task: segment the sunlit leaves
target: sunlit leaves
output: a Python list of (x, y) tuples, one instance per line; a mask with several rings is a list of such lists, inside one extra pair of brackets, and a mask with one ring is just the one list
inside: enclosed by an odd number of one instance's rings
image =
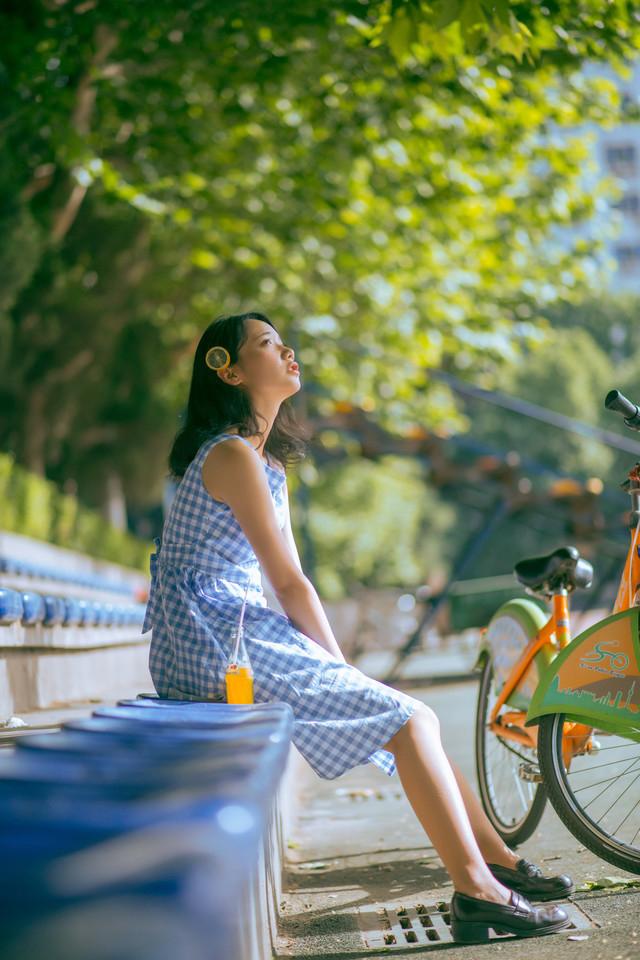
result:
[(494, 60), (504, 57), (521, 67), (537, 68), (546, 58), (562, 66), (583, 59), (600, 59), (615, 55), (621, 61), (633, 51), (640, 49), (640, 22), (632, 6), (625, 0), (610, 0), (606, 4), (596, 0), (501, 0), (381, 0), (369, 4), (366, 18), (351, 18), (347, 21), (372, 46), (386, 44), (399, 66), (404, 68), (431, 63), (434, 57), (456, 59), (469, 55)]
[[(591, 216), (599, 189), (582, 185), (586, 150), (562, 133), (585, 122), (614, 123), (619, 107), (608, 83), (571, 70), (601, 37), (603, 58), (635, 43), (635, 25), (618, 2), (607, 5), (600, 28), (595, 4), (475, 2), (356, 2), (293, 5), (197, 0), (180, 8), (168, 0), (119, 7), (63, 4), (48, 8), (33, 0), (26, 15), (0, 20), (7, 37), (5, 105), (7, 150), (0, 173), (0, 190), (10, 214), (4, 236), (17, 246), (1, 262), (21, 264), (4, 287), (17, 354), (65, 363), (64, 325), (81, 326), (102, 362), (119, 348), (121, 328), (153, 330), (147, 346), (153, 357), (140, 390), (135, 382), (140, 366), (130, 365), (130, 416), (159, 422), (163, 444), (173, 431), (195, 341), (203, 327), (217, 314), (255, 307), (273, 316), (284, 336), (296, 342), (311, 411), (327, 412), (335, 400), (356, 402), (391, 430), (402, 431), (452, 418), (451, 407), (435, 401), (428, 366), (489, 370), (514, 357), (543, 306), (559, 296), (574, 297), (598, 276), (598, 236), (563, 246), (550, 240), (559, 225), (570, 227)], [(52, 403), (60, 404), (59, 437), (45, 439), (58, 463), (71, 456), (87, 419), (107, 417), (87, 375), (73, 384), (84, 401), (51, 389)], [(38, 365), (19, 376), (9, 354), (7, 378), (16, 410), (27, 406)], [(59, 247), (50, 243), (57, 224)]]

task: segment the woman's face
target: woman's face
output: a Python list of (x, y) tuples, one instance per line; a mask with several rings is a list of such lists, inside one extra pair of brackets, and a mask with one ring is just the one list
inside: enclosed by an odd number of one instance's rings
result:
[(300, 388), (300, 373), (294, 361), (294, 350), (283, 343), (278, 333), (272, 326), (261, 320), (251, 318), (245, 321), (245, 340), (239, 350), (237, 363), (229, 367), (229, 374), (236, 374), (237, 379), (229, 382), (244, 386), (254, 397), (267, 396), (271, 399), (284, 399), (296, 393)]

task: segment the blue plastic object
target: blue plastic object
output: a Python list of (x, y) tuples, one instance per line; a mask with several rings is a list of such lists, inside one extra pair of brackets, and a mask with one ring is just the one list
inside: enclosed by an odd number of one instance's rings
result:
[(74, 598), (64, 598), (65, 613), (63, 623), (66, 626), (73, 626), (77, 625), (81, 622), (82, 614), (82, 609), (81, 604), (85, 601), (80, 601)]
[(78, 601), (79, 618), (78, 622), (80, 626), (88, 626), (93, 625), (94, 619), (94, 615), (93, 604), (89, 601), (83, 599)]
[(130, 598), (132, 594), (132, 588), (126, 584), (113, 582), (107, 578), (97, 574), (82, 574), (61, 570), (57, 568), (3, 555), (0, 558), (0, 572), (4, 572), (33, 577), (81, 585), (116, 593)]
[[(88, 846), (146, 827), (171, 826), (176, 823), (208, 827), (229, 804), (238, 809), (238, 814), (254, 828), (264, 825), (268, 803), (253, 790), (248, 794), (245, 780), (230, 778), (224, 789), (217, 791), (167, 791), (143, 796), (133, 801), (118, 794), (117, 790), (106, 790), (79, 804), (73, 802), (73, 788), (68, 786), (64, 792), (59, 786), (51, 795), (52, 803), (48, 806), (41, 804), (39, 811), (23, 790), (24, 808), (19, 808), (1, 800), (0, 851), (5, 869), (11, 861), (14, 871), (26, 872), (35, 862), (84, 849)], [(0, 877), (0, 889), (16, 881), (15, 872), (12, 879), (4, 870)]]
[(37, 623), (41, 623), (44, 619), (45, 609), (44, 597), (40, 594), (29, 591), (22, 592), (23, 606), (22, 624), (26, 625), (33, 625)]
[(44, 610), (43, 624), (47, 626), (61, 625), (64, 621), (66, 612), (64, 599), (60, 597), (45, 595), (44, 602), (45, 612)]
[[(62, 729), (94, 733), (98, 735), (107, 734), (116, 734), (145, 739), (171, 736), (175, 730), (177, 735), (182, 736), (181, 728), (172, 723), (164, 723), (158, 726), (155, 722), (151, 724), (123, 718), (94, 716), (86, 718), (79, 718), (65, 722)], [(216, 731), (227, 729), (236, 730), (240, 737), (257, 726), (261, 727), (265, 718), (268, 722), (269, 717), (263, 718), (259, 716), (246, 716), (236, 719), (222, 715), (215, 719), (203, 724), (195, 725), (189, 722), (188, 733), (195, 738), (215, 735)]]
[(102, 603), (98, 602), (94, 602), (93, 606), (94, 608), (94, 622), (96, 626), (105, 626), (107, 622), (107, 611), (106, 606)]
[(193, 700), (189, 699), (169, 698), (160, 697), (156, 694), (141, 694), (134, 698), (124, 698), (117, 701), (118, 707), (130, 707), (143, 710), (150, 709), (182, 707), (195, 707), (201, 705), (218, 710), (221, 706), (239, 711), (250, 710), (272, 706), (269, 702), (249, 704), (236, 704), (230, 705), (223, 701), (212, 700), (204, 698)]
[(13, 623), (21, 619), (23, 614), (23, 603), (22, 594), (18, 592), (4, 587), (0, 587), (0, 624), (8, 624)]
[(136, 771), (153, 765), (152, 776), (156, 776), (162, 765), (170, 763), (177, 776), (179, 768), (186, 772), (191, 769), (198, 773), (211, 767), (218, 770), (223, 759), (234, 761), (241, 755), (252, 758), (266, 749), (268, 745), (280, 742), (284, 734), (272, 730), (271, 726), (263, 725), (241, 735), (234, 729), (210, 731), (200, 730), (192, 731), (176, 730), (164, 731), (161, 737), (122, 732), (99, 735), (93, 732), (65, 730), (55, 735), (36, 735), (20, 738), (16, 751), (16, 757), (26, 753), (43, 761), (68, 762), (78, 760), (93, 764), (96, 752), (105, 753), (114, 764), (133, 762)]
[[(293, 718), (293, 711), (289, 704), (282, 701), (267, 701), (250, 704), (231, 704), (222, 701), (202, 700), (184, 700), (158, 697), (151, 695), (144, 695), (137, 698), (128, 698), (119, 700), (116, 707), (97, 708), (93, 712), (94, 716), (115, 715), (113, 711), (118, 711), (118, 716), (122, 707), (130, 708), (137, 711), (161, 710), (168, 713), (189, 711), (192, 716), (203, 716), (211, 718), (223, 715), (240, 718), (245, 715), (258, 714), (266, 716), (281, 716), (283, 713)], [(139, 714), (129, 714), (133, 719)]]
[(238, 902), (257, 863), (273, 801), (287, 760), (294, 714), (287, 704), (274, 703), (240, 706), (210, 702), (139, 700), (95, 711), (94, 717), (69, 722), (58, 733), (20, 738), (14, 752), (0, 757), (0, 900), (6, 920), (0, 928), (0, 955), (5, 960), (108, 960), (235, 960), (246, 953)]
[(202, 751), (186, 751), (185, 759), (178, 759), (176, 752), (148, 756), (146, 762), (139, 762), (133, 751), (105, 751), (101, 754), (50, 752), (29, 754), (26, 750), (0, 764), (0, 830), (10, 829), (12, 821), (26, 817), (44, 817), (44, 812), (84, 817), (104, 804), (126, 804), (132, 806), (173, 796), (184, 803), (190, 799), (215, 795), (233, 796), (256, 800), (272, 796), (286, 763), (289, 743), (270, 744), (261, 748), (238, 743), (212, 744), (207, 758)]
[[(237, 901), (258, 854), (263, 825), (262, 818), (246, 805), (225, 803), (203, 821), (190, 822), (180, 819), (118, 836), (53, 857), (42, 850), (30, 858), (4, 857), (0, 885), (6, 919), (0, 933), (2, 960), (155, 960), (209, 960), (212, 956), (232, 960), (240, 956), (240, 933)], [(76, 839), (75, 824), (70, 824), (70, 838)], [(63, 823), (56, 833), (64, 835)]]
[(289, 705), (280, 703), (276, 705), (256, 704), (249, 707), (224, 703), (209, 703), (187, 702), (170, 707), (142, 708), (135, 706), (124, 706), (97, 708), (92, 715), (96, 717), (155, 724), (159, 726), (182, 724), (198, 727), (205, 727), (222, 723), (242, 723), (255, 722), (255, 718), (287, 716), (289, 725), (293, 723), (293, 713)]

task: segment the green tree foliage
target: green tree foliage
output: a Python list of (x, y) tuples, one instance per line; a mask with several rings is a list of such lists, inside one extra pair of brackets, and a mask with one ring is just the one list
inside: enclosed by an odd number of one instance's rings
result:
[(149, 568), (149, 544), (125, 531), (116, 530), (97, 513), (87, 509), (74, 498), (63, 494), (49, 481), (26, 471), (9, 456), (0, 452), (0, 530), (15, 532), (102, 559), (113, 561), (127, 567), (138, 568), (147, 572)]
[[(571, 418), (596, 426), (600, 424), (603, 400), (612, 383), (613, 367), (610, 360), (588, 331), (577, 328), (570, 330), (557, 328), (550, 330), (542, 344), (502, 372), (496, 385), (502, 392), (514, 397), (524, 399)], [(480, 401), (475, 401), (467, 407), (473, 435), (504, 451), (514, 450), (552, 469), (582, 476), (605, 476), (613, 461), (613, 453), (598, 441), (575, 434), (514, 412), (494, 407)]]
[(582, 329), (588, 332), (602, 350), (610, 357), (616, 368), (616, 376), (621, 378), (620, 382), (633, 388), (631, 378), (637, 375), (640, 356), (640, 297), (635, 293), (615, 294), (609, 293), (589, 297), (576, 304), (559, 301), (547, 307), (543, 312), (546, 320), (556, 329), (565, 331), (570, 344), (573, 330)]
[(311, 534), (316, 545), (316, 569), (314, 581), (323, 596), (334, 601), (348, 594), (355, 585), (386, 586), (416, 585), (442, 577), (451, 558), (451, 550), (447, 548), (446, 538), (455, 521), (455, 510), (426, 485), (423, 466), (415, 462), (386, 455), (378, 461), (354, 460), (323, 470), (314, 484), (309, 522)]
[[(576, 543), (594, 564), (597, 579), (606, 575), (613, 556), (612, 540), (619, 539), (620, 564), (625, 551), (624, 525), (625, 497), (617, 492), (635, 458), (630, 453), (618, 451), (599, 442), (476, 400), (464, 404), (470, 433), (477, 442), (506, 453), (511, 450), (551, 472), (547, 474), (532, 473), (523, 462), (522, 473), (533, 486), (534, 502), (508, 519), (482, 553), (471, 575), (508, 573), (516, 561), (526, 556), (544, 553), (564, 543)], [(619, 418), (604, 409), (604, 398), (611, 388), (619, 388), (636, 403), (640, 402), (637, 373), (640, 366), (640, 332), (637, 321), (640, 299), (636, 294), (597, 296), (577, 303), (557, 302), (543, 311), (549, 326), (537, 349), (527, 351), (499, 375), (488, 378), (485, 385), (590, 425), (634, 439)], [(568, 473), (587, 483), (588, 489), (596, 492), (601, 486), (588, 480), (597, 477), (608, 494), (606, 501), (584, 492), (578, 497), (568, 488), (565, 495), (550, 496), (553, 478)], [(600, 549), (598, 537), (603, 533), (610, 539), (607, 547)]]
[(584, 123), (615, 124), (621, 108), (613, 84), (578, 72), (585, 58), (617, 63), (638, 48), (639, 24), (622, 0), (606, 4), (474, 2), (257, 2), (250, 0), (122, 2), (15, 0), (2, 6), (0, 127), (5, 146), (0, 162), (0, 240), (2, 358), (0, 444), (33, 470), (61, 484), (73, 477), (85, 502), (103, 503), (110, 477), (120, 476), (130, 504), (157, 503), (189, 376), (194, 344), (203, 326), (219, 313), (258, 307), (272, 316), (302, 362), (309, 414), (330, 412), (337, 400), (358, 403), (386, 427), (401, 432), (416, 423), (455, 422), (455, 410), (447, 392), (431, 385), (425, 367), (440, 363), (465, 370), (504, 365), (530, 340), (543, 309), (559, 297), (579, 295), (598, 275), (599, 238), (584, 233), (570, 250), (551, 240), (557, 228), (584, 225), (593, 212), (599, 191), (585, 192), (581, 180), (589, 149), (579, 138), (553, 139), (549, 132)]
[(536, 68), (542, 60), (563, 67), (575, 65), (585, 59), (600, 59), (604, 56), (624, 60), (631, 47), (638, 45), (637, 22), (633, 5), (624, 0), (610, 0), (605, 4), (597, 0), (524, 0), (517, 2), (510, 0), (385, 0), (368, 4), (369, 15), (360, 28), (375, 43), (386, 41), (401, 62), (413, 61), (428, 62), (434, 57), (434, 50), (454, 58), (463, 52), (492, 57), (507, 55), (514, 58), (522, 68)]
[[(193, 342), (203, 324), (220, 312), (259, 305), (296, 336), (301, 362), (325, 393), (316, 403), (324, 410), (337, 398), (361, 403), (398, 428), (432, 415), (422, 367), (449, 354), (501, 353), (524, 336), (540, 305), (589, 278), (596, 242), (583, 242), (578, 256), (543, 242), (552, 226), (589, 218), (595, 198), (580, 191), (579, 171), (587, 153), (579, 143), (557, 147), (543, 137), (549, 125), (570, 126), (586, 118), (611, 123), (618, 106), (611, 85), (558, 68), (541, 22), (533, 24), (520, 3), (512, 11), (537, 39), (538, 71), (524, 70), (507, 50), (471, 57), (467, 42), (481, 20), (503, 33), (505, 20), (484, 4), (324, 4), (190, 3), (49, 3), (32, 0), (2, 8), (5, 149), (0, 174), (4, 232), (2, 259), (9, 277), (3, 296), (3, 400), (11, 416), (1, 438), (30, 467), (58, 479), (71, 474), (94, 496), (96, 464), (109, 463), (123, 473), (130, 497), (159, 494), (149, 475), (159, 476), (183, 396)], [(555, 5), (549, 19), (573, 24), (576, 63), (594, 52), (595, 35), (606, 41), (598, 55), (606, 59), (635, 44), (634, 19), (617, 3), (609, 5), (605, 29), (575, 17), (569, 4)], [(399, 68), (388, 25), (408, 15), (421, 17), (421, 57)], [(141, 481), (124, 451), (134, 442), (148, 472)], [(428, 40), (455, 34), (458, 22), (459, 46)]]
[[(577, 367), (581, 361), (579, 343), (575, 338), (577, 332), (584, 331), (597, 345), (608, 361), (605, 367), (600, 360), (604, 376), (593, 382), (593, 390), (597, 392), (588, 406), (589, 416), (581, 416), (577, 411), (573, 415), (613, 432), (624, 434), (628, 438), (633, 438), (619, 417), (604, 409), (604, 398), (610, 389), (619, 389), (635, 403), (640, 404), (640, 380), (638, 374), (640, 367), (640, 297), (635, 293), (591, 297), (577, 304), (561, 302), (548, 307), (545, 312), (548, 320), (563, 339), (564, 347), (574, 354)], [(623, 479), (629, 468), (632, 458), (629, 453), (610, 450), (604, 452), (602, 460), (594, 469), (594, 474), (610, 485), (615, 485)]]

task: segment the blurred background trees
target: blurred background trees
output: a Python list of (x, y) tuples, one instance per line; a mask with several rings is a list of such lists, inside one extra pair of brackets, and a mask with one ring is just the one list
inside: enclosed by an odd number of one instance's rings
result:
[[(584, 303), (605, 281), (601, 230), (586, 228), (611, 185), (586, 188), (589, 149), (578, 134), (581, 124), (614, 125), (623, 112), (615, 85), (579, 71), (587, 59), (619, 65), (637, 50), (640, 25), (625, 3), (517, 3), (474, 0), (262, 3), (241, 0), (135, 3), (58, 0), (23, 0), (2, 6), (0, 210), (0, 333), (2, 340), (0, 448), (121, 526), (149, 536), (163, 495), (167, 454), (184, 404), (194, 347), (203, 328), (217, 315), (254, 308), (266, 312), (296, 349), (304, 380), (300, 411), (311, 424), (345, 401), (358, 407), (385, 429), (402, 435), (420, 426), (450, 434), (465, 430), (500, 447), (518, 447), (525, 427), (514, 419), (463, 405), (428, 370), (437, 366), (595, 422), (611, 375), (633, 385), (638, 346), (633, 304)], [(456, 513), (428, 488), (428, 465), (362, 461), (356, 444), (351, 457), (321, 476), (310, 459), (290, 481), (313, 487), (308, 516), (328, 592), (355, 576), (371, 583), (414, 580), (421, 568), (450, 562), (444, 535)], [(527, 424), (527, 448), (551, 467), (603, 475), (618, 462), (599, 448)], [(575, 138), (554, 139), (557, 129), (576, 131)]]

